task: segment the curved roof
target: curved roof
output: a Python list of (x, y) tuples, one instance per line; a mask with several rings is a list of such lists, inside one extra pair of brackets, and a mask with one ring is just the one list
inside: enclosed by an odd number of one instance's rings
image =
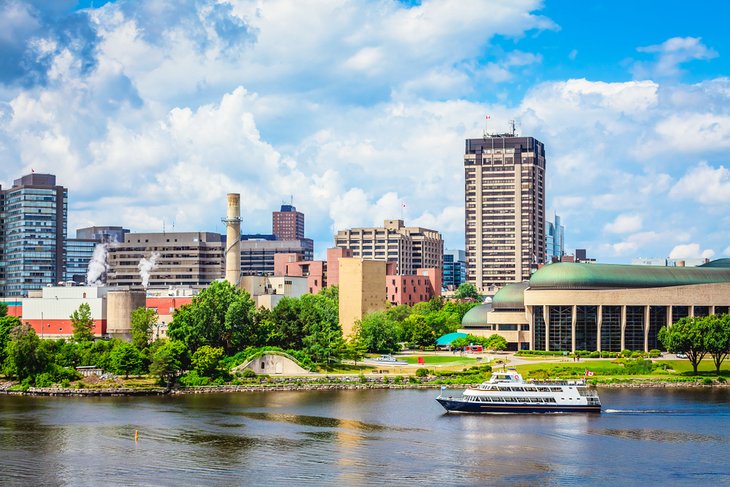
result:
[(527, 281), (507, 285), (501, 289), (493, 296), (492, 303), (494, 309), (524, 309), (524, 292), (530, 283)]
[(492, 309), (492, 304), (483, 304), (474, 307), (465, 314), (462, 319), (462, 326), (468, 327), (471, 326), (482, 326), (487, 324), (487, 312)]
[(468, 336), (467, 334), (458, 332), (455, 332), (444, 335), (436, 340), (436, 345), (442, 346), (446, 346), (451, 344), (455, 340), (459, 338), (463, 338)]
[(724, 258), (720, 259), (717, 259), (713, 261), (703, 264), (698, 267), (709, 268), (730, 268), (730, 258)]
[(715, 267), (671, 267), (582, 263), (556, 263), (542, 267), (532, 275), (528, 285), (532, 289), (605, 289), (628, 288), (647, 288), (719, 283), (730, 283), (730, 268), (721, 266)]

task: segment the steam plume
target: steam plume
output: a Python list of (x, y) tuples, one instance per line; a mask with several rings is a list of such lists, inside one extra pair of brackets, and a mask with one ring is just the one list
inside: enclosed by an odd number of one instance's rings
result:
[(95, 246), (93, 254), (88, 266), (86, 280), (88, 286), (103, 286), (105, 276), (109, 269), (109, 266), (107, 262), (108, 246), (106, 243), (100, 243)]
[(142, 279), (142, 284), (145, 289), (148, 287), (151, 272), (157, 267), (157, 260), (160, 256), (160, 254), (156, 252), (152, 252), (149, 259), (144, 258), (140, 259), (138, 266), (139, 274)]

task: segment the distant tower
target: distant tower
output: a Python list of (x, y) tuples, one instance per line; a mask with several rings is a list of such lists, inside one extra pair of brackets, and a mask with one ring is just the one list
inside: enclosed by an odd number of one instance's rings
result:
[(228, 282), (237, 287), (239, 286), (241, 273), (241, 239), (240, 226), (241, 221), (240, 214), (240, 194), (230, 192), (227, 196), (227, 216), (223, 221), (226, 225), (225, 273), (225, 277)]
[(305, 238), (304, 235), (304, 214), (297, 211), (295, 207), (291, 204), (282, 204), (280, 211), (272, 213), (272, 232), (275, 236), (277, 240), (301, 240)]

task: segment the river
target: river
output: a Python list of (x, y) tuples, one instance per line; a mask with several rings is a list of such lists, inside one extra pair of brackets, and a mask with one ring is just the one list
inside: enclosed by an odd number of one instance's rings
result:
[(103, 398), (60, 398), (0, 396), (0, 458), (2, 462), (1, 485), (290, 485), (501, 485), (631, 485), (664, 483), (670, 485), (730, 485), (730, 388), (698, 389), (599, 389), (605, 411), (599, 415), (562, 414), (540, 415), (447, 415), (435, 400), (436, 390), (355, 390), (188, 395), (171, 397)]

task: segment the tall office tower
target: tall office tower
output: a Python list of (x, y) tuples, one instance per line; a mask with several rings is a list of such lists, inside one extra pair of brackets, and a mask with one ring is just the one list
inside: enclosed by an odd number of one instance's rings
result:
[(544, 144), (531, 137), (517, 137), (512, 134), (488, 135), (480, 139), (467, 139), (464, 158), (465, 178), (465, 236), (467, 263), (467, 280), (483, 292), (491, 293), (508, 283), (526, 281), (538, 264), (545, 262), (545, 159)]
[(3, 254), (0, 260), (0, 266), (4, 267), (0, 274), (4, 276), (0, 293), (4, 296), (20, 296), (27, 295), (28, 291), (40, 289), (48, 285), (55, 285), (64, 278), (64, 244), (67, 228), (67, 214), (68, 196), (66, 188), (56, 185), (56, 175), (31, 173), (15, 180), (11, 189), (2, 190), (0, 218), (2, 230), (2, 240)]
[(443, 287), (450, 290), (456, 290), (461, 284), (466, 282), (466, 258), (464, 250), (454, 249), (456, 250), (445, 250), (443, 258)]
[(403, 220), (385, 220), (384, 227), (355, 228), (338, 231), (335, 237), (335, 247), (351, 249), (353, 257), (390, 262), (396, 262), (396, 275), (415, 275), (418, 268), (436, 268), (441, 269), (443, 265), (443, 241), (440, 232), (419, 227), (405, 227)]
[(295, 207), (291, 205), (281, 205), (281, 209), (277, 212), (273, 212), (272, 217), (272, 232), (277, 240), (304, 240), (304, 214), (297, 211)]
[(546, 262), (560, 262), (565, 253), (564, 246), (564, 227), (561, 223), (561, 217), (553, 212), (552, 221), (546, 221)]

